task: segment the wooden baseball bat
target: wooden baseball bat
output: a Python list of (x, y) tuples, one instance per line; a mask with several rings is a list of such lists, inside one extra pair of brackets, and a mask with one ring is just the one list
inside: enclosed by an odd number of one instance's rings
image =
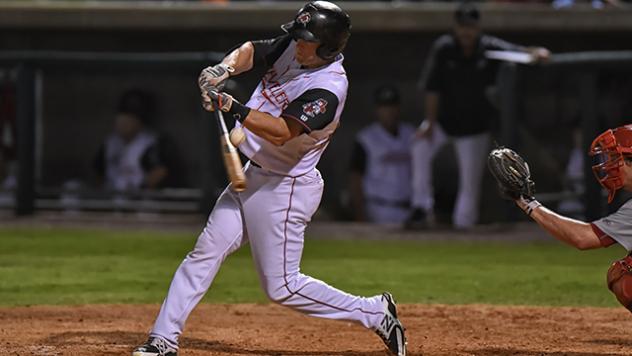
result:
[(247, 183), (242, 164), (236, 149), (232, 144), (229, 138), (229, 134), (221, 110), (216, 110), (217, 119), (220, 132), (220, 140), (225, 168), (234, 191), (239, 192), (243, 191), (247, 188)]

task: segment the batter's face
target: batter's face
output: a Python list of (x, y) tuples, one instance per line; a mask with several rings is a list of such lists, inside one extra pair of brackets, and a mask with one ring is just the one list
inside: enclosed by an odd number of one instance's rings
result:
[(316, 52), (318, 47), (320, 46), (320, 42), (311, 42), (299, 39), (297, 41), (295, 57), (298, 63), (307, 68), (317, 68), (329, 62), (324, 60), (317, 56)]

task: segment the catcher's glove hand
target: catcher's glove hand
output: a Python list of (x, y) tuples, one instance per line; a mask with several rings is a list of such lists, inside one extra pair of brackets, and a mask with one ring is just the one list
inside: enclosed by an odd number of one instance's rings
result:
[(515, 200), (525, 199), (527, 201), (534, 200), (534, 183), (531, 179), (530, 171), (528, 165), (519, 154), (508, 148), (500, 147), (491, 151), (488, 157), (488, 167), (498, 183), (500, 194), (504, 199)]
[(213, 90), (220, 91), (224, 88), (225, 82), (235, 70), (234, 68), (224, 63), (219, 64), (214, 66), (210, 66), (202, 70), (198, 78), (198, 83), (200, 88), (203, 92)]

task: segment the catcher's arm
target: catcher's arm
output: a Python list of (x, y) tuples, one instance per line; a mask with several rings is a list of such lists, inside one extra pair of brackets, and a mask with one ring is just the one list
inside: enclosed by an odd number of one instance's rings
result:
[(520, 155), (510, 149), (501, 147), (491, 151), (488, 157), (488, 167), (498, 183), (500, 193), (503, 198), (512, 200), (529, 216), (554, 237), (581, 250), (602, 247), (601, 241), (588, 223), (577, 220), (560, 215), (544, 207), (534, 198), (534, 183), (531, 177), (528, 165)]
[[(592, 249), (603, 247), (601, 241), (592, 229), (590, 224), (582, 221), (563, 216), (552, 211), (543, 206), (540, 206), (531, 213), (530, 217), (538, 223), (543, 228), (557, 239), (581, 250)], [(516, 204), (524, 210), (523, 202), (517, 199)]]

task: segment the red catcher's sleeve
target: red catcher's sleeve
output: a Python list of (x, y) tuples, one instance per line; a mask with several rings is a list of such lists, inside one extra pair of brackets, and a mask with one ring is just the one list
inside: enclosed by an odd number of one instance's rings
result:
[(608, 235), (606, 234), (594, 224), (592, 222), (590, 225), (594, 233), (596, 234), (600, 241), (603, 247), (607, 247), (612, 245), (617, 242), (616, 241)]

